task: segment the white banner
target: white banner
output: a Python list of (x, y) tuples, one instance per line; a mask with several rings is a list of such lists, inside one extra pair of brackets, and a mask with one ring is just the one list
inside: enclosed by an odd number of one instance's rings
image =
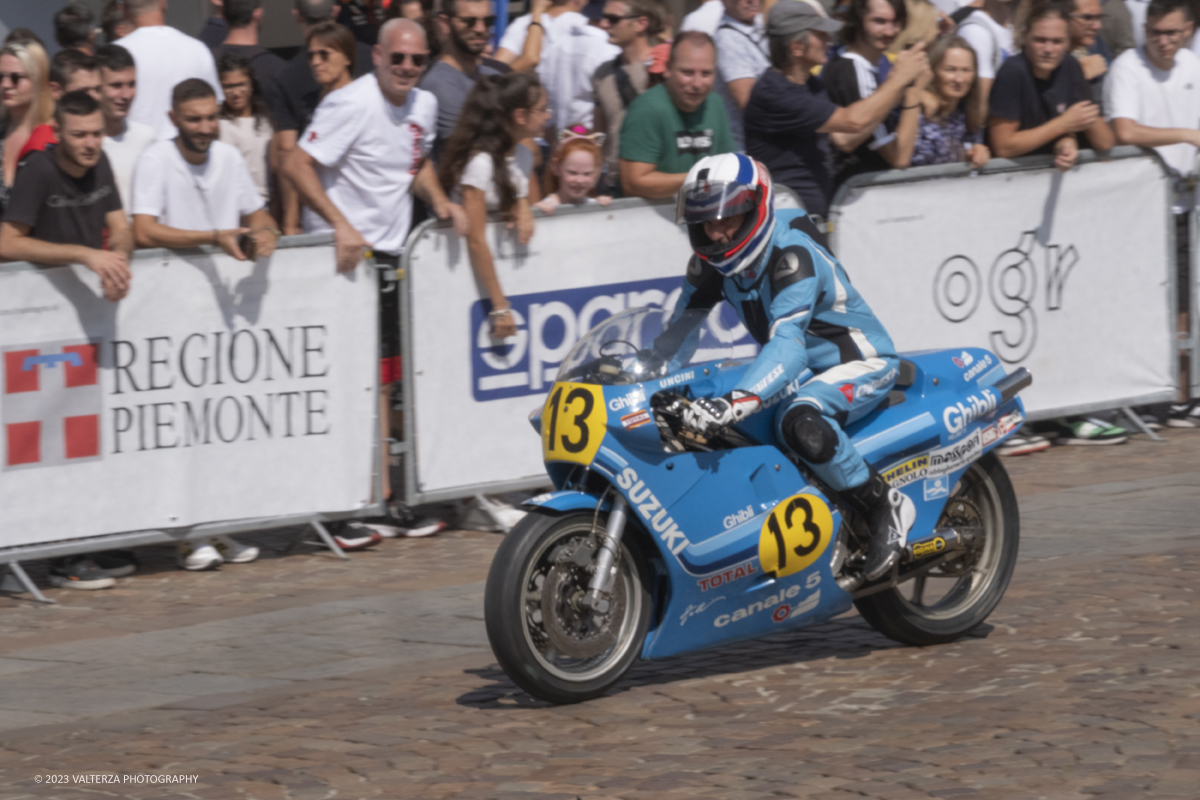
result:
[(1174, 254), (1169, 250), (1168, 226), (1172, 224), (1167, 177), (1156, 158), (1143, 156), (1082, 165), (1065, 174), (1053, 169), (1009, 172), (850, 189), (835, 211), (833, 248), (854, 282), (889, 331), (899, 351), (971, 346), (991, 348), (1009, 370), (1024, 365), (1034, 376), (1033, 385), (1021, 394), (1029, 413), (1044, 416), (1055, 410), (1111, 407), (1141, 399), (1165, 399), (1174, 389), (1172, 361), (1175, 315), (1170, 304)]
[(101, 298), (96, 277), (81, 267), (39, 269), (21, 265), (0, 269), (0, 529), (0, 547), (136, 530), (170, 528), (224, 520), (354, 510), (370, 503), (375, 433), (378, 323), (376, 277), (365, 264), (349, 275), (335, 275), (332, 245), (281, 249), (254, 265), (219, 255), (140, 254), (133, 263), (130, 295), (115, 305)]

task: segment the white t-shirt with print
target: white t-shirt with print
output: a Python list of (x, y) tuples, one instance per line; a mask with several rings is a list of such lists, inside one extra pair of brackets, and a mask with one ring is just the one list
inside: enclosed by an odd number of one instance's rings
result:
[[(499, 195), (494, 181), (495, 171), (493, 158), (490, 154), (480, 152), (472, 156), (464, 169), (459, 182), (460, 186), (468, 186), (481, 190), (484, 194), (488, 210), (493, 211), (499, 207)], [(514, 189), (515, 197), (520, 198), (527, 197), (529, 176), (521, 168), (515, 156), (509, 156), (506, 160), (509, 177)], [(461, 189), (456, 189), (454, 196), (456, 201), (461, 202)]]
[(131, 106), (128, 119), (148, 125), (156, 130), (159, 139), (171, 139), (178, 133), (167, 115), (175, 86), (186, 79), (197, 78), (204, 80), (214, 89), (219, 104), (224, 99), (212, 53), (202, 42), (170, 26), (163, 25), (138, 28), (117, 42), (133, 56), (137, 70), (137, 93)]
[[(330, 200), (375, 250), (388, 254), (400, 253), (411, 224), (412, 208), (411, 186), (423, 158), (430, 152), (436, 136), (437, 100), (433, 93), (415, 88), (409, 91), (404, 105), (395, 106), (383, 94), (374, 73), (368, 73), (346, 86), (327, 95), (318, 106), (299, 146), (317, 161), (317, 173)], [(303, 222), (306, 232), (331, 230), (328, 222), (306, 207)]]
[(979, 78), (994, 79), (999, 66), (1010, 56), (1014, 54), (1013, 33), (1012, 28), (998, 24), (991, 16), (981, 10), (976, 10), (967, 17), (957, 29), (957, 33), (971, 45), (977, 56)]
[[(1149, 60), (1142, 46), (1125, 51), (1112, 62), (1105, 84), (1105, 112), (1108, 119), (1127, 118), (1148, 127), (1200, 129), (1200, 58), (1189, 49), (1179, 49), (1173, 67), (1168, 73), (1158, 69)], [(1182, 143), (1154, 148), (1172, 171), (1181, 175), (1187, 175), (1195, 171), (1197, 147)]]
[(131, 213), (155, 216), (161, 224), (181, 230), (224, 230), (240, 227), (241, 218), (262, 208), (264, 203), (255, 186), (240, 152), (232, 146), (220, 141), (212, 141), (205, 164), (193, 165), (184, 159), (174, 140), (158, 141), (146, 150), (137, 161), (133, 178)]
[(127, 215), (131, 214), (131, 198), (132, 183), (136, 162), (144, 151), (157, 140), (156, 131), (149, 126), (130, 120), (126, 120), (124, 132), (116, 136), (104, 136), (102, 143), (102, 148), (110, 163), (123, 207)]

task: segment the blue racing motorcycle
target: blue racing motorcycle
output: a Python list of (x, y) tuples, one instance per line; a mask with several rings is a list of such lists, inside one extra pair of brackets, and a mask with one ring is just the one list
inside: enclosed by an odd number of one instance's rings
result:
[(820, 623), (855, 607), (875, 629), (904, 644), (929, 645), (953, 641), (984, 621), (1002, 598), (1015, 565), (1019, 539), (1018, 506), (1008, 475), (992, 449), (1023, 424), (1023, 407), (1016, 395), (1033, 380), (1024, 368), (1008, 374), (994, 354), (982, 349), (916, 352), (903, 359), (894, 389), (870, 414), (846, 426), (861, 455), (916, 504), (917, 516), (901, 563), (884, 579), (868, 583), (861, 574), (867, 540), (865, 523), (801, 463), (790, 460), (776, 444), (773, 421), (779, 403), (793, 395), (812, 373), (800, 376), (757, 414), (707, 440), (682, 428), (682, 412), (694, 398), (724, 394), (735, 386), (753, 355), (730, 350), (728, 327), (703, 320), (676, 354), (659, 352), (669, 311), (639, 307), (611, 316), (578, 341), (562, 365), (543, 407), (530, 418), (542, 438), (544, 461), (556, 490), (527, 501), (529, 512), (501, 543), (488, 575), (484, 609), (489, 640), (502, 668), (516, 684), (535, 697), (558, 703), (580, 702), (604, 694), (638, 658), (661, 658)]

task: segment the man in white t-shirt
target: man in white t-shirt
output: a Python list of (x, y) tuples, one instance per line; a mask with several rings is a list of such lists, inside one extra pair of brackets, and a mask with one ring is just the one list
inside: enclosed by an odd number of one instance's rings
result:
[(957, 33), (974, 48), (977, 58), (979, 90), (984, 99), (988, 97), (998, 69), (1009, 56), (1015, 53), (1013, 38), (1012, 18), (1017, 6), (1016, 0), (984, 0), (983, 6), (968, 15), (958, 27)]
[(123, 206), (128, 211), (131, 206), (131, 185), (135, 165), (142, 152), (156, 141), (156, 132), (150, 126), (127, 119), (137, 91), (136, 66), (129, 52), (120, 45), (110, 44), (96, 48), (96, 58), (100, 65), (101, 85), (100, 102), (105, 121), (105, 132), (102, 147), (109, 161)]
[(1185, 0), (1154, 0), (1149, 6), (1145, 23), (1146, 44), (1127, 51), (1113, 61), (1105, 87), (1105, 109), (1119, 143), (1154, 148), (1175, 176), (1187, 176), (1195, 171), (1197, 153), (1200, 146), (1200, 58), (1186, 47), (1193, 29), (1191, 5)]
[[(447, 199), (428, 156), (437, 132), (437, 100), (432, 93), (415, 88), (430, 57), (424, 28), (410, 19), (396, 18), (382, 25), (373, 52), (374, 71), (323, 98), (296, 149), (285, 159), (284, 170), (306, 205), (305, 231), (333, 229), (337, 250), (337, 270), (352, 271), (369, 247), (376, 262), (397, 266), (412, 219), (412, 194), (419, 196), (439, 219), (453, 219), (458, 234), (466, 233), (466, 218), (462, 208)], [(399, 303), (394, 281), (380, 286), (381, 360), (381, 422), (383, 438), (389, 438), (390, 385), (400, 379)], [(385, 454), (381, 453), (385, 500), (391, 495)]]
[(586, 0), (556, 0), (536, 23), (532, 14), (522, 16), (506, 29), (496, 54), (497, 59), (520, 69), (522, 59), (519, 55), (525, 50), (527, 36), (531, 26), (540, 27), (544, 33), (536, 71), (549, 95), (555, 129), (561, 130), (578, 124), (590, 129), (593, 125), (594, 99), (591, 78), (600, 65), (620, 54), (620, 48), (609, 43), (607, 33), (592, 24), (580, 11), (586, 4)]
[(153, 127), (159, 140), (173, 139), (177, 131), (168, 118), (173, 89), (188, 78), (199, 78), (217, 89), (217, 102), (223, 102), (212, 54), (205, 44), (165, 24), (166, 0), (125, 0), (125, 7), (136, 28), (134, 32), (120, 39), (120, 44), (128, 51), (139, 66), (140, 87), (129, 113), (129, 119)]
[(352, 271), (368, 247), (377, 254), (399, 255), (411, 224), (412, 194), (420, 196), (440, 219), (452, 218), (466, 229), (461, 208), (449, 202), (427, 157), (436, 135), (437, 103), (434, 94), (415, 88), (430, 55), (423, 28), (411, 20), (393, 19), (384, 25), (373, 53), (374, 71), (323, 98), (297, 148), (283, 166), (313, 213), (305, 213), (305, 231), (333, 230), (338, 248), (338, 270)]
[(717, 90), (725, 101), (732, 132), (738, 150), (743, 149), (743, 125), (742, 114), (756, 81), (769, 66), (766, 34), (761, 9), (761, 0), (724, 0), (724, 12), (715, 35), (718, 57), (718, 75)]
[[(1189, 229), (1188, 222), (1195, 200), (1186, 178), (1195, 173), (1197, 153), (1200, 146), (1200, 58), (1187, 47), (1194, 30), (1193, 10), (1189, 0), (1152, 0), (1146, 10), (1143, 45), (1127, 50), (1112, 62), (1105, 84), (1105, 110), (1119, 143), (1154, 148), (1177, 180), (1173, 210), (1176, 216), (1178, 331), (1185, 335), (1190, 328)], [(1188, 405), (1181, 404), (1167, 408), (1167, 423), (1180, 419), (1190, 422)], [(1189, 385), (1185, 375), (1180, 382), (1181, 388)], [(1185, 389), (1181, 398), (1186, 404)]]
[[(200, 79), (187, 79), (173, 90), (171, 123), (179, 129), (175, 139), (153, 143), (138, 159), (133, 177), (131, 210), (138, 247), (185, 248), (214, 244), (238, 260), (269, 257), (274, 251), (279, 231), (264, 205), (238, 149), (217, 140), (219, 109), (213, 88)], [(251, 246), (252, 254), (243, 251), (243, 245)]]

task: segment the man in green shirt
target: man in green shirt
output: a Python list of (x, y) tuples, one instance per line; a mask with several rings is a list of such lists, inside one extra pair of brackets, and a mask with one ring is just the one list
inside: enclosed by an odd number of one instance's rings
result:
[(621, 128), (619, 152), (620, 176), (624, 195), (652, 199), (670, 197), (678, 192), (690, 167), (705, 156), (734, 152), (735, 148), (723, 100), (711, 93), (716, 73), (716, 49), (713, 40), (704, 32), (690, 31), (679, 35), (673, 42), (663, 84), (647, 90), (630, 104)]

